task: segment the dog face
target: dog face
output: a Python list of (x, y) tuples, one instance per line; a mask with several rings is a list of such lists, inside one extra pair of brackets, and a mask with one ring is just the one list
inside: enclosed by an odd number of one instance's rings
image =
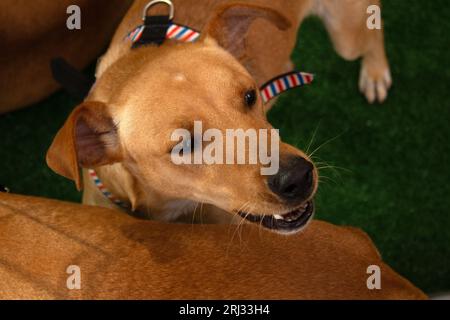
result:
[[(255, 7), (240, 6), (224, 8), (208, 25), (205, 38), (194, 44), (166, 44), (160, 48), (144, 47), (130, 51), (102, 74), (87, 102), (76, 108), (58, 134), (47, 156), (48, 163), (56, 172), (75, 180), (80, 188), (79, 167), (90, 168), (121, 162), (137, 182), (139, 193), (144, 195), (155, 190), (165, 199), (182, 200), (211, 204), (224, 210), (270, 229), (287, 233), (297, 231), (309, 221), (313, 213), (313, 204), (311, 200), (317, 188), (317, 170), (305, 154), (298, 149), (281, 142), (276, 149), (272, 148), (278, 137), (270, 135), (266, 145), (257, 147), (277, 152), (279, 156), (279, 169), (271, 175), (261, 175), (262, 168), (267, 166), (260, 163), (232, 164), (212, 164), (195, 162), (195, 156), (201, 156), (212, 140), (204, 141), (204, 136), (199, 136), (195, 129), (196, 124), (201, 123), (203, 133), (210, 129), (224, 133), (228, 130), (253, 130), (257, 132), (273, 129), (267, 120), (257, 85), (248, 72), (236, 58), (243, 52), (244, 44), (224, 45), (230, 39), (222, 35), (236, 32), (235, 28), (245, 31), (254, 17), (265, 17), (281, 26), (288, 24), (276, 12)], [(193, 161), (181, 164), (173, 162), (174, 148), (183, 145), (182, 156)], [(230, 150), (225, 145), (221, 148), (224, 158), (231, 151), (235, 161), (239, 146), (236, 142)], [(190, 134), (175, 141), (173, 134), (179, 130)], [(245, 154), (250, 150), (249, 144), (244, 144)]]

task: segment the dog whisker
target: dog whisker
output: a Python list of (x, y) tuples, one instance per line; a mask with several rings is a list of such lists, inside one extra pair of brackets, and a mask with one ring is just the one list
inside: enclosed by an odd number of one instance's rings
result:
[(307, 155), (314, 141), (319, 127), (320, 127), (321, 121), (322, 120), (320, 120), (315, 129), (312, 136), (310, 141), (305, 151), (305, 152)]
[[(335, 184), (335, 185), (339, 185), (335, 180), (329, 177), (325, 176), (320, 176), (319, 181), (319, 183), (323, 184), (329, 182), (331, 182)], [(325, 181), (321, 180), (324, 179), (325, 179)]]
[[(227, 256), (228, 254), (229, 249), (232, 244), (236, 233), (239, 228), (240, 224), (244, 221), (242, 219), (238, 224), (233, 233), (229, 243), (228, 245), (227, 252)], [(242, 211), (248, 206), (249, 202), (250, 201), (246, 201), (237, 211), (237, 214)], [(230, 227), (232, 224), (233, 223), (230, 223)]]
[(331, 169), (335, 171), (339, 170), (348, 172), (353, 173), (353, 171), (352, 170), (337, 166), (329, 165), (324, 165), (326, 166), (321, 166), (317, 167), (318, 170)]
[(197, 202), (195, 207), (193, 211), (192, 220), (191, 222), (192, 226), (193, 227), (195, 223), (195, 217), (197, 209), (200, 203), (198, 202)]
[(239, 226), (239, 234), (241, 245), (242, 243), (242, 231), (245, 224), (247, 218), (254, 210), (256, 206), (251, 202), (248, 202), (247, 209), (246, 207), (245, 212), (247, 212), (244, 218), (244, 219), (241, 220)]
[(260, 220), (259, 227), (259, 237), (261, 240), (261, 230), (263, 229), (262, 222), (266, 215), (264, 213), (263, 217), (264, 218)]
[(318, 168), (319, 173), (320, 171), (320, 176), (322, 176), (322, 172), (325, 170), (331, 170), (336, 178), (338, 178), (342, 183), (342, 177), (341, 172), (343, 171), (349, 173), (353, 173), (353, 171), (348, 169), (331, 165), (327, 165), (319, 167)]
[(235, 231), (236, 232), (238, 233), (240, 240), (240, 244), (242, 244), (242, 236), (240, 231), (242, 230), (242, 227), (245, 222), (246, 219), (250, 213), (248, 212), (252, 211), (250, 209), (250, 202), (247, 202), (247, 206), (245, 207), (245, 211), (243, 212), (246, 212), (245, 217), (239, 221), (238, 225)]
[(314, 154), (320, 150), (322, 148), (332, 142), (341, 137), (344, 133), (342, 133), (334, 137), (329, 139), (320, 145), (314, 150), (311, 152), (312, 153), (307, 155), (311, 158), (312, 158)]
[(315, 161), (316, 167), (317, 169), (320, 174), (319, 179), (319, 183), (321, 179), (320, 178), (322, 177), (329, 180), (337, 185), (340, 185), (337, 182), (329, 177), (323, 176), (322, 173), (324, 170), (328, 170), (328, 169), (332, 171), (334, 176), (335, 176), (340, 179), (342, 184), (342, 177), (341, 172), (352, 173), (353, 173), (353, 171), (347, 168), (342, 167), (334, 165), (331, 164), (316, 156), (315, 156), (311, 158)]
[(255, 205), (253, 203), (249, 202), (248, 207), (246, 210), (247, 213), (244, 219), (242, 219), (242, 223), (240, 223), (240, 233), (239, 233), (241, 244), (242, 242), (242, 231), (244, 224), (245, 221), (249, 214), (254, 211), (255, 207)]
[(203, 208), (204, 204), (205, 203), (201, 202), (200, 207), (200, 224), (203, 224)]

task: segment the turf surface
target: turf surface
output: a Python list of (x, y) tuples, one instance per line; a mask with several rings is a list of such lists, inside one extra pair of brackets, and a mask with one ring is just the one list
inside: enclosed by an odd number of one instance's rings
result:
[[(446, 0), (420, 1), (385, 1), (383, 13), (385, 20), (387, 50), (395, 84), (385, 105), (369, 106), (357, 92), (358, 62), (344, 62), (334, 52), (322, 24), (315, 18), (308, 19), (302, 27), (294, 59), (301, 70), (315, 72), (317, 79), (313, 86), (290, 92), (283, 96), (270, 114), (271, 122), (280, 129), (284, 140), (305, 149), (316, 132), (310, 151), (320, 147), (315, 154), (316, 160), (328, 163), (329, 168), (322, 169), (323, 178), (317, 199), (317, 217), (337, 224), (357, 226), (368, 232), (379, 248), (384, 258), (391, 266), (427, 292), (450, 290), (450, 188), (448, 180), (450, 169), (450, 107), (447, 92), (450, 75), (448, 55), (450, 24), (444, 13), (449, 11), (450, 3)], [(81, 200), (72, 183), (52, 173), (45, 164), (45, 153), (54, 135), (74, 106), (74, 101), (60, 91), (46, 100), (30, 108), (0, 117), (0, 156), (2, 163), (0, 170), (0, 183), (8, 186), (13, 192), (76, 201)]]

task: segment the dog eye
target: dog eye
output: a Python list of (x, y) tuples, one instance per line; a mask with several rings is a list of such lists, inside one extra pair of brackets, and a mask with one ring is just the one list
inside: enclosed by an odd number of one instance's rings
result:
[(245, 105), (248, 107), (251, 107), (255, 105), (257, 98), (256, 90), (252, 89), (252, 90), (247, 91), (244, 96)]

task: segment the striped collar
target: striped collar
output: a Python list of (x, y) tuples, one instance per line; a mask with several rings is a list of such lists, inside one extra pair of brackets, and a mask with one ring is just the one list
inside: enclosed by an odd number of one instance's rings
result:
[(302, 72), (294, 71), (276, 77), (262, 85), (260, 89), (261, 96), (264, 104), (266, 104), (271, 100), (282, 93), (292, 89), (304, 86), (312, 83), (314, 79), (314, 74)]
[(131, 209), (131, 206), (127, 203), (121, 200), (112, 194), (106, 187), (100, 179), (94, 169), (89, 169), (88, 172), (90, 177), (100, 192), (113, 203), (124, 209), (129, 210)]
[[(172, 23), (169, 27), (166, 34), (166, 40), (176, 40), (184, 42), (195, 42), (200, 37), (200, 33), (186, 26), (176, 24)], [(143, 32), (145, 28), (145, 25), (141, 25), (137, 27), (126, 36), (126, 39), (130, 40), (133, 43), (135, 43), (141, 39)]]

